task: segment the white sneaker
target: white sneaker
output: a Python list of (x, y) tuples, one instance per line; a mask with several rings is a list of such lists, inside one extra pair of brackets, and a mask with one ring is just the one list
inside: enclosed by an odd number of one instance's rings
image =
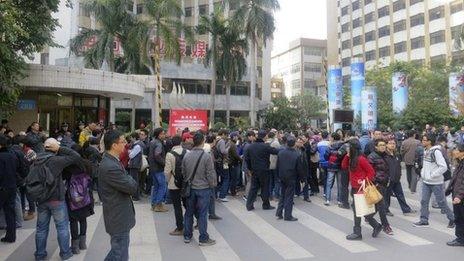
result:
[(330, 201), (327, 200), (324, 204), (326, 206), (330, 206)]
[(220, 198), (218, 199), (222, 202), (228, 202), (230, 201), (226, 198)]

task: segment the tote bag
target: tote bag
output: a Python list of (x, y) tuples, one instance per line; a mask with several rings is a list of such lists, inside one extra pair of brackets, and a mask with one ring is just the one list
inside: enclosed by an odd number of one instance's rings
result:
[(366, 200), (367, 204), (372, 205), (376, 204), (381, 201), (383, 197), (376, 187), (371, 181), (367, 181), (367, 183), (364, 188), (364, 193)]
[(356, 216), (359, 217), (363, 217), (370, 214), (375, 213), (375, 205), (369, 205), (366, 200), (366, 198), (364, 192), (365, 186), (365, 182), (363, 181), (362, 185), (359, 189), (357, 193), (353, 195), (356, 212)]

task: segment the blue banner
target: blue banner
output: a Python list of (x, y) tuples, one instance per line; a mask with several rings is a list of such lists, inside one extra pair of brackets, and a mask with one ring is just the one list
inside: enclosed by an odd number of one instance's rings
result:
[(353, 58), (351, 66), (351, 107), (354, 112), (354, 117), (358, 119), (361, 115), (361, 93), (365, 83), (365, 72), (364, 63), (361, 59), (357, 58)]
[(406, 109), (408, 102), (408, 86), (407, 77), (404, 73), (400, 72), (397, 72), (393, 74), (392, 79), (392, 96), (393, 112), (398, 114), (402, 112)]
[(22, 99), (18, 101), (17, 105), (17, 109), (21, 111), (28, 110), (35, 110), (36, 108), (36, 101), (34, 100), (22, 100)]
[(333, 124), (333, 131), (342, 127), (341, 123), (332, 123), (334, 119), (334, 115), (333, 113), (334, 109), (341, 109), (343, 106), (343, 96), (342, 75), (342, 71), (341, 67), (337, 66), (331, 66), (328, 71), (328, 99), (329, 109), (331, 124)]
[(377, 92), (376, 87), (370, 86), (363, 88), (362, 93), (362, 129), (367, 130), (375, 130), (377, 127)]
[(449, 105), (453, 116), (457, 116), (462, 115), (462, 114), (464, 107), (464, 74), (455, 73), (451, 73), (449, 77)]

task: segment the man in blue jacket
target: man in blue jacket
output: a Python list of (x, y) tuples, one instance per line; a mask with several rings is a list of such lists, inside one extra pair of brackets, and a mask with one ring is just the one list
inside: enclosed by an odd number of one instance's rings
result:
[(327, 175), (328, 161), (329, 160), (324, 157), (330, 150), (330, 142), (328, 141), (328, 137), (329, 135), (327, 131), (323, 131), (321, 134), (323, 140), (317, 143), (317, 149), (319, 156), (319, 168), (320, 172), (319, 179), (319, 185), (325, 186)]

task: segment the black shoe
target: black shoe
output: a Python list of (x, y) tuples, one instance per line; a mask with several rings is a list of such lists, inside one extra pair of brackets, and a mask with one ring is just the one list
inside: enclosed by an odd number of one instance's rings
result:
[(0, 241), (6, 243), (14, 243), (15, 241), (15, 239), (11, 239), (4, 237), (5, 238), (1, 238)]
[(439, 205), (432, 205), (432, 208), (437, 209), (441, 208), (440, 207)]
[(413, 224), (415, 227), (428, 227), (429, 225), (430, 224), (426, 221), (420, 221)]
[(449, 223), (447, 227), (448, 228), (454, 228), (455, 226), (455, 222), (453, 221), (449, 221)]
[(464, 246), (464, 242), (462, 241), (457, 240), (459, 239), (455, 239), (451, 241), (446, 243), (449, 246), (458, 247), (462, 247)]
[(308, 198), (304, 198), (304, 202), (305, 201), (309, 203), (313, 202)]
[(392, 214), (389, 210), (387, 213), (386, 211), (386, 215), (392, 217), (394, 216), (393, 213)]
[(291, 217), (290, 218), (286, 218), (283, 220), (288, 221), (297, 221), (298, 219), (299, 218)]
[(383, 226), (380, 224), (378, 224), (374, 229), (372, 235), (373, 238), (376, 238), (382, 230)]
[(273, 206), (269, 206), (267, 207), (263, 207), (263, 210), (272, 210), (276, 208)]
[(211, 220), (222, 220), (222, 217), (215, 215), (210, 215), (209, 218)]
[(276, 216), (278, 220), (282, 220), (283, 218), (283, 216), (281, 215), (276, 215)]
[(350, 209), (350, 207), (351, 206), (342, 204), (338, 206), (339, 208), (346, 209)]
[(362, 240), (362, 236), (361, 234), (353, 233), (351, 234), (346, 236), (346, 239), (349, 240)]
[(247, 210), (250, 211), (254, 210), (256, 208), (252, 207), (248, 208), (247, 206)]

